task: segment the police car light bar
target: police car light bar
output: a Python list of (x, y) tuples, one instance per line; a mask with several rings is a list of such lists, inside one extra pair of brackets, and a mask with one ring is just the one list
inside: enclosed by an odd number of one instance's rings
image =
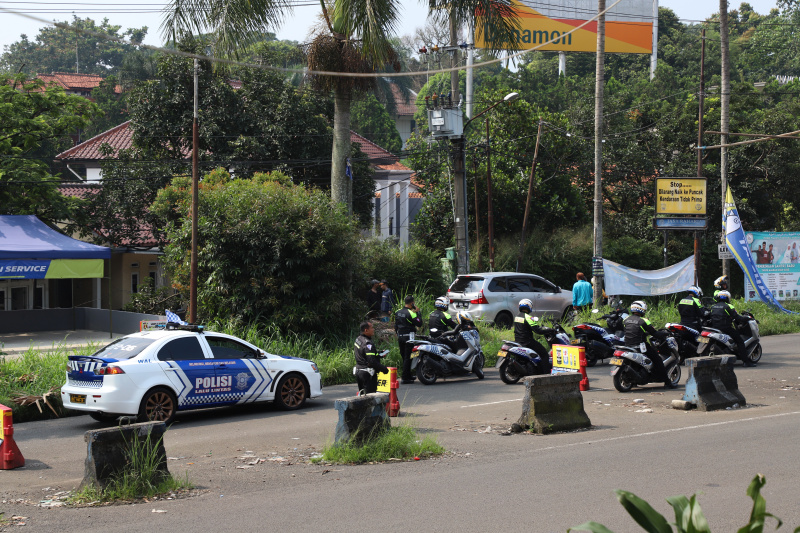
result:
[(168, 330), (181, 330), (195, 332), (203, 333), (205, 327), (201, 325), (195, 325), (191, 324), (189, 325), (185, 325), (169, 322), (171, 323), (167, 323), (166, 328)]

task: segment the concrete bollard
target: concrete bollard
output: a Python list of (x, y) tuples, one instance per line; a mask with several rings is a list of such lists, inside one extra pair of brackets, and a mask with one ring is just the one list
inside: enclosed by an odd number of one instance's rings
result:
[(353, 437), (361, 441), (366, 440), (383, 432), (391, 426), (386, 407), (389, 400), (389, 393), (372, 393), (356, 397), (335, 400), (334, 407), (339, 413), (339, 418), (335, 432), (335, 444), (348, 442)]
[(746, 405), (745, 398), (738, 388), (738, 381), (733, 369), (736, 357), (731, 355), (688, 358), (685, 363), (688, 369), (688, 375), (683, 400), (696, 406), (698, 410), (709, 411), (723, 409), (737, 405), (741, 407)]
[(166, 454), (163, 442), (163, 437), (167, 426), (162, 422), (147, 422), (89, 431), (85, 433), (84, 439), (88, 446), (84, 478), (80, 487), (93, 486), (104, 489), (116, 474), (128, 467), (130, 460), (130, 452), (134, 439), (138, 439), (139, 445), (146, 447), (146, 454), (157, 454), (158, 458), (157, 472), (164, 478), (169, 476)]
[(580, 390), (581, 374), (575, 373), (561, 373), (563, 374), (535, 376), (525, 378), (525, 395), (523, 401), (523, 411), (518, 423), (522, 427), (529, 428), (536, 433), (543, 434), (591, 427), (591, 423), (583, 407), (583, 400)]

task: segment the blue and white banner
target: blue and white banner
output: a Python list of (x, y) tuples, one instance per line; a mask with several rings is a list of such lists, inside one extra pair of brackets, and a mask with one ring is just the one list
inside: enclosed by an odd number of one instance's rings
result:
[[(764, 281), (753, 259), (752, 252), (742, 227), (730, 188), (726, 192), (725, 215), (723, 222), (723, 228), (727, 247), (744, 273), (746, 281), (762, 301), (788, 313), (792, 313), (780, 305)], [(756, 253), (760, 258), (765, 254), (757, 249)], [(768, 249), (768, 253), (775, 254)]]
[(649, 296), (670, 294), (685, 291), (694, 284), (695, 271), (694, 256), (690, 256), (681, 262), (663, 269), (649, 271), (629, 268), (603, 258), (605, 291), (607, 295), (620, 295)]
[[(744, 232), (753, 259), (765, 285), (769, 288), (775, 299), (780, 302), (800, 300), (800, 236), (800, 232)], [(745, 277), (744, 287), (745, 301), (760, 299), (757, 295), (755, 287), (754, 288)]]

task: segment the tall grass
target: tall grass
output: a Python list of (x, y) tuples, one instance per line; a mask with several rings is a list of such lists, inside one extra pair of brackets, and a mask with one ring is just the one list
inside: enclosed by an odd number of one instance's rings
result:
[(346, 443), (325, 445), (321, 457), (314, 458), (311, 462), (323, 462), (345, 464), (351, 464), (387, 461), (391, 459), (407, 459), (420, 458), (443, 454), (445, 450), (432, 435), (420, 436), (410, 424), (405, 423), (398, 426), (389, 428), (378, 436), (362, 441), (356, 436)]

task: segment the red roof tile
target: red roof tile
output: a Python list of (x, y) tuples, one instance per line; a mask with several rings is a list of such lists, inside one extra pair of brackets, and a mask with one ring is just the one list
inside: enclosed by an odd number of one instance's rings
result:
[(383, 170), (391, 170), (410, 171), (412, 170), (398, 162), (398, 157), (357, 133), (351, 131), (351, 142), (360, 144), (362, 152), (366, 154), (371, 164), (378, 169)]
[[(98, 161), (111, 158), (115, 158), (121, 149), (129, 149), (132, 145), (132, 133), (129, 127), (131, 121), (127, 121), (122, 124), (100, 134), (57, 155), (55, 159), (61, 161)], [(112, 154), (108, 155), (103, 155), (98, 148), (104, 144), (108, 144), (113, 150)]]
[[(90, 91), (99, 86), (104, 78), (98, 75), (90, 74), (83, 74), (55, 72), (51, 74), (37, 74), (37, 78), (45, 82), (45, 84), (55, 84), (61, 86), (66, 90), (79, 91), (77, 90)], [(121, 93), (122, 91), (121, 86), (117, 85), (114, 92)]]
[(417, 110), (416, 103), (417, 93), (409, 90), (409, 97), (407, 102), (400, 88), (395, 84), (391, 84), (392, 93), (394, 98), (398, 116), (413, 116)]

